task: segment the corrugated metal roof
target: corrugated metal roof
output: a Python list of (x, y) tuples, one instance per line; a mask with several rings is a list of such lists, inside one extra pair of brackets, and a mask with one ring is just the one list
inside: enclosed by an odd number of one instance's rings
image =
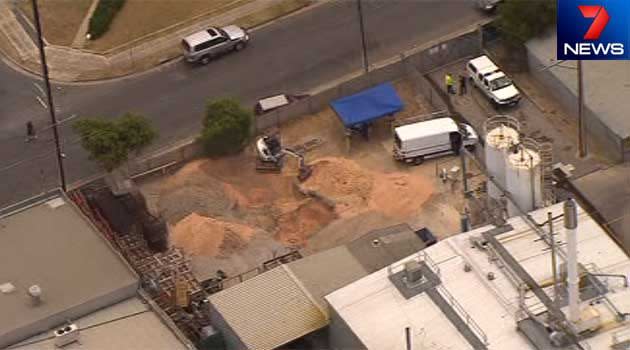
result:
[(273, 349), (327, 325), (327, 318), (322, 308), (285, 265), (281, 266), (221, 292), (210, 296), (210, 301), (247, 348), (258, 350)]
[(351, 253), (346, 246), (340, 246), (292, 262), (286, 265), (294, 275), (315, 299), (320, 305), (324, 305), (324, 311), (328, 316), (328, 308), (324, 296), (367, 275), (367, 271), (357, 260)]

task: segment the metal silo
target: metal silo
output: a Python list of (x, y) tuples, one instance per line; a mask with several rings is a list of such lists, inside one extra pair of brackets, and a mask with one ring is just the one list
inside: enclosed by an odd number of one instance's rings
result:
[[(521, 143), (508, 154), (506, 170), (506, 189), (511, 195), (515, 203), (525, 212), (529, 212), (535, 209), (543, 206), (542, 171), (542, 161), (538, 144), (534, 140), (526, 138), (522, 138)], [(519, 214), (512, 202), (508, 202), (508, 216), (514, 216)]]
[[(485, 161), (488, 175), (493, 177), (503, 188), (506, 188), (506, 158), (510, 148), (519, 143), (520, 123), (516, 118), (506, 115), (497, 115), (487, 119), (484, 124), (485, 140)], [(500, 200), (502, 192), (489, 180), (487, 184), (488, 192), (488, 196), (496, 200)]]

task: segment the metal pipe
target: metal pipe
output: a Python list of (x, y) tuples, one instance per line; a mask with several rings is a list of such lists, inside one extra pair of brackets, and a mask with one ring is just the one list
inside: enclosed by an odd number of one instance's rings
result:
[(554, 303), (557, 307), (557, 305), (559, 298), (558, 280), (557, 271), (557, 265), (555, 244), (555, 240), (553, 228), (553, 221), (552, 212), (548, 212), (548, 218), (549, 232), (551, 244), (551, 255), (552, 273), (554, 296)]
[(44, 80), (48, 105), (48, 109), (50, 114), (57, 158), (57, 162), (61, 185), (62, 190), (65, 192), (67, 189), (64, 166), (63, 163), (63, 154), (61, 147), (59, 136), (58, 126), (49, 77), (49, 73), (47, 65), (44, 45), (39, 10), (37, 0), (32, 0), (32, 4), (35, 24), (37, 33), (37, 39), (42, 68), (42, 76)]
[(406, 349), (408, 350), (412, 350), (411, 339), (411, 334), (410, 327), (406, 327), (405, 329), (406, 339)]
[(577, 207), (575, 201), (572, 199), (568, 199), (564, 204), (564, 224), (566, 232), (567, 248), (567, 278), (569, 302), (569, 320), (574, 323), (580, 320), (579, 302), (580, 304), (578, 267), (577, 258), (577, 235), (576, 231), (577, 227)]

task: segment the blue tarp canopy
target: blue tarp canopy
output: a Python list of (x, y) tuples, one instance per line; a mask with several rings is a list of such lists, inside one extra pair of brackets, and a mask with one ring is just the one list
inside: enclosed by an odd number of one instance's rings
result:
[(332, 107), (342, 121), (345, 127), (351, 127), (363, 123), (368, 123), (380, 118), (397, 112), (403, 109), (404, 105), (391, 83), (384, 83), (350, 96), (343, 97), (330, 103)]

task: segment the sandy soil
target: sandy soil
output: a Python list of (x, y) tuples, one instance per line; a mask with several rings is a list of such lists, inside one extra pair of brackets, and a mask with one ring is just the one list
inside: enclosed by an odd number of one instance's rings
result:
[[(213, 268), (229, 269), (243, 272), (278, 254), (286, 247), (302, 248), (311, 253), (346, 243), (374, 229), (406, 221), (414, 228), (428, 227), (440, 238), (458, 231), (461, 190), (457, 185), (443, 185), (435, 175), (437, 166), (451, 167), (458, 164), (458, 158), (443, 158), (414, 168), (394, 162), (391, 155), (391, 126), (386, 122), (376, 123), (371, 140), (353, 139), (351, 152), (347, 154), (342, 125), (329, 108), (318, 113), (291, 121), (280, 128), (283, 145), (290, 147), (316, 137), (324, 140), (324, 144), (306, 154), (306, 162), (313, 167), (313, 174), (303, 184), (296, 181), (296, 162), (287, 161), (281, 174), (263, 174), (255, 172), (255, 154), (252, 145), (239, 155), (218, 159), (204, 159), (188, 163), (175, 174), (143, 185), (143, 189), (155, 202), (158, 209), (174, 227), (173, 242), (194, 255), (195, 265), (211, 274)], [(426, 113), (421, 103), (410, 103), (407, 115)], [(408, 98), (413, 95), (409, 85), (403, 83), (403, 95)], [(242, 231), (225, 229), (225, 225), (236, 225)]]
[(227, 255), (245, 246), (254, 234), (255, 229), (249, 226), (238, 224), (201, 216), (196, 213), (192, 213), (172, 227), (171, 233), (172, 244), (192, 255), (208, 255), (212, 256)]

